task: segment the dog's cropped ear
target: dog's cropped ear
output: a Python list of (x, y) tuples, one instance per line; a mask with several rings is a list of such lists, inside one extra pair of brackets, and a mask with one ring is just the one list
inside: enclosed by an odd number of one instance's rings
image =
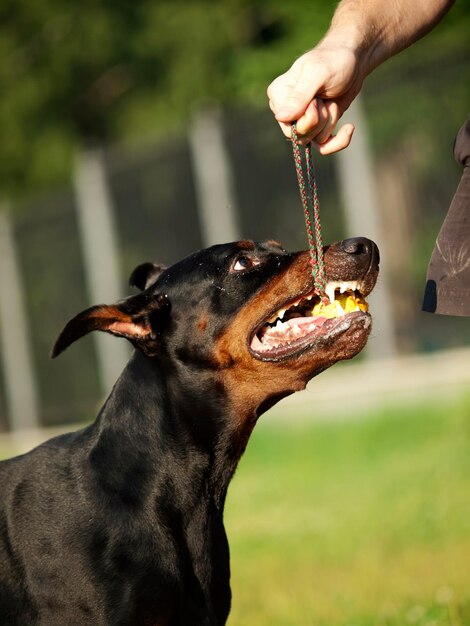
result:
[(53, 359), (57, 356), (76, 340), (94, 330), (104, 331), (127, 339), (137, 347), (150, 356), (156, 353), (158, 345), (158, 336), (167, 324), (171, 305), (165, 294), (150, 295), (144, 292), (128, 298), (112, 305), (99, 305), (91, 307), (80, 313), (68, 322), (56, 341), (51, 354)]
[(130, 276), (128, 285), (137, 287), (141, 290), (145, 290), (154, 284), (160, 275), (166, 268), (165, 266), (149, 262), (146, 262), (136, 267)]

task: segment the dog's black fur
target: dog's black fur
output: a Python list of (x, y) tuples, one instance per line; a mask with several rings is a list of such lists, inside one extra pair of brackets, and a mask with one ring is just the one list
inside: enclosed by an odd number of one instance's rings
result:
[[(83, 430), (52, 439), (28, 454), (0, 463), (0, 625), (5, 626), (213, 626), (225, 624), (230, 609), (229, 550), (223, 523), (223, 509), (228, 485), (258, 416), (282, 397), (304, 387), (309, 379), (340, 359), (353, 357), (366, 343), (371, 318), (365, 313), (351, 313), (315, 339), (302, 343), (290, 355), (256, 355), (249, 345), (255, 329), (285, 303), (312, 290), (308, 252), (289, 254), (274, 242), (238, 242), (201, 250), (166, 270), (150, 263), (138, 267), (130, 280), (143, 291), (114, 305), (92, 307), (69, 322), (54, 347), (54, 356), (81, 336), (95, 329), (126, 337), (137, 347), (95, 422)], [(378, 269), (378, 254), (374, 243), (364, 239), (344, 241), (325, 250), (328, 275), (333, 280), (360, 280), (365, 296), (374, 286)]]

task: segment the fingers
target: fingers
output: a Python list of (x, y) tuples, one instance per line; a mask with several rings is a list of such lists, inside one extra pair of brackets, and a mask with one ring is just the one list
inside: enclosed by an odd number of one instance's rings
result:
[(323, 103), (323, 108), (320, 116), (322, 120), (322, 124), (317, 126), (313, 132), (309, 132), (302, 140), (303, 145), (310, 141), (320, 154), (327, 155), (340, 151), (349, 146), (355, 129), (352, 124), (346, 124), (342, 126), (336, 135), (332, 134), (341, 116), (341, 110), (336, 101), (328, 100)]
[(326, 139), (336, 123), (336, 117), (331, 117), (330, 108), (321, 99), (317, 98), (309, 103), (303, 113), (287, 122), (277, 120), (283, 133), (287, 138), (291, 138), (291, 123), (296, 120), (297, 132), (302, 144), (310, 141), (315, 140), (317, 136), (321, 135), (322, 139)]
[[(335, 101), (326, 101), (316, 98), (307, 107), (303, 115), (301, 115), (297, 121), (297, 131), (300, 145), (305, 145), (310, 142), (321, 155), (329, 155), (340, 151), (348, 147), (351, 141), (355, 128), (352, 124), (346, 124), (341, 127), (335, 136), (332, 134), (341, 115), (340, 109)], [(287, 138), (291, 139), (291, 123), (279, 122), (282, 131)]]
[(285, 136), (291, 138), (291, 123), (297, 120), (297, 128), (299, 135), (304, 135), (316, 129), (319, 133), (326, 123), (327, 115), (323, 109), (323, 102), (314, 97), (320, 86), (319, 77), (315, 75), (315, 80), (305, 80), (306, 66), (304, 57), (300, 57), (287, 72), (276, 79), (269, 85), (267, 92), (269, 101), (269, 105)]
[(303, 73), (303, 64), (300, 58), (287, 72), (276, 79), (269, 85), (267, 92), (270, 107), (274, 114), (277, 121), (285, 125), (298, 119), (303, 115), (307, 108), (314, 98), (318, 87), (316, 84), (302, 79)]
[(323, 132), (323, 131), (329, 122), (329, 112), (323, 100), (317, 98), (309, 103), (304, 113), (297, 121), (297, 131), (300, 136), (314, 138)]
[(275, 117), (278, 122), (291, 122), (296, 120), (302, 116), (311, 101), (312, 101), (313, 97), (311, 90), (303, 91), (295, 87), (290, 92), (288, 96), (283, 101), (281, 106), (274, 108)]
[(321, 155), (329, 155), (340, 151), (349, 146), (354, 132), (355, 128), (352, 124), (346, 124), (341, 127), (335, 136), (332, 135), (322, 143), (317, 142), (317, 140), (313, 140), (312, 144)]
[(334, 101), (327, 101), (323, 103), (325, 121), (323, 127), (318, 129), (318, 131), (312, 136), (312, 140), (319, 144), (326, 142), (330, 138), (335, 127), (339, 119), (339, 109), (337, 105)]

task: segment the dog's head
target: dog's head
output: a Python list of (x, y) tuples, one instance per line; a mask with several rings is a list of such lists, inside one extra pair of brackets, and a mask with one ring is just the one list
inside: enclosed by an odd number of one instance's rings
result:
[(56, 356), (75, 340), (93, 330), (100, 330), (127, 338), (150, 359), (160, 361), (163, 367), (179, 373), (186, 385), (199, 384), (209, 375), (221, 381), (235, 403), (244, 402), (250, 410), (258, 415), (280, 398), (304, 387), (308, 380), (334, 363), (355, 356), (364, 346), (370, 331), (371, 319), (364, 299), (374, 287), (378, 273), (379, 256), (377, 246), (366, 238), (344, 240), (324, 248), (330, 305), (325, 305), (314, 291), (308, 251), (288, 253), (278, 243), (244, 241), (213, 246), (195, 253), (166, 269), (148, 262), (135, 269), (129, 282), (140, 289), (140, 293), (112, 305), (99, 305), (82, 312), (68, 323), (55, 344), (52, 355)]

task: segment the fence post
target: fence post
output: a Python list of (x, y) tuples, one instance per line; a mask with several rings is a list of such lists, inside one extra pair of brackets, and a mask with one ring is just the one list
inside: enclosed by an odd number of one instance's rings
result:
[[(74, 183), (81, 243), (90, 304), (112, 303), (122, 297), (118, 246), (112, 206), (106, 175), (102, 151), (96, 148), (81, 151), (77, 156), (74, 173)], [(129, 356), (129, 350), (124, 341), (95, 332), (94, 337), (98, 360), (100, 380), (103, 395), (107, 395), (120, 373)]]
[(229, 155), (224, 141), (222, 123), (222, 117), (220, 109), (212, 108), (194, 114), (189, 133), (189, 141), (200, 224), (204, 246), (241, 239), (237, 220), (237, 215)]
[(14, 432), (29, 428), (36, 428), (39, 424), (38, 393), (33, 363), (26, 310), (23, 294), (23, 288), (20, 269), (16, 251), (12, 222), (7, 203), (3, 202), (0, 206), (0, 249), (1, 253), (0, 272), (0, 331), (2, 364), (5, 381), (5, 392), (8, 414), (9, 428)]

